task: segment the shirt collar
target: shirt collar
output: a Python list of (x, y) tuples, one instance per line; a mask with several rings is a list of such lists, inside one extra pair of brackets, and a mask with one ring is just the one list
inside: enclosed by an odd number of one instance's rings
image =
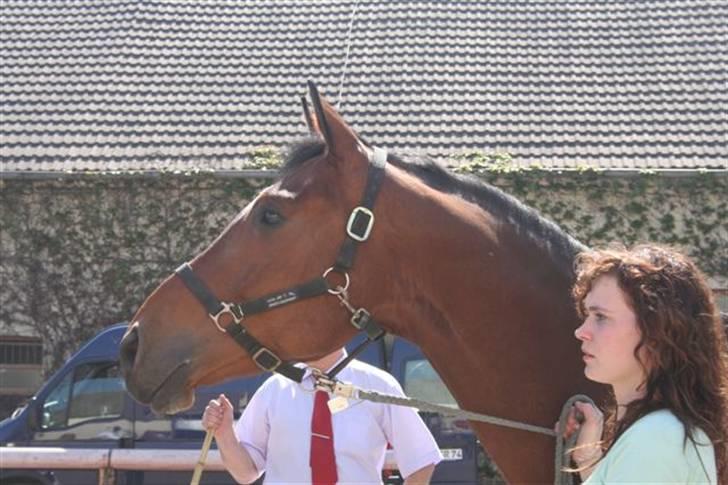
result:
[[(332, 365), (326, 370), (327, 374), (345, 359), (347, 358), (348, 354), (346, 348), (343, 348), (341, 357)], [(305, 369), (304, 375), (302, 380), (306, 380), (312, 376), (312, 368), (304, 363), (300, 363), (302, 364), (297, 364), (297, 366), (301, 365), (300, 366)]]

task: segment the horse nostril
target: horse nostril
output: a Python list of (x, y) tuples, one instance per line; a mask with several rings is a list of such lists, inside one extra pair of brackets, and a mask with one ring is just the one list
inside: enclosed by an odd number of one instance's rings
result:
[(126, 376), (132, 370), (137, 352), (139, 339), (137, 326), (133, 326), (126, 334), (121, 341), (120, 354), (120, 361), (122, 373)]

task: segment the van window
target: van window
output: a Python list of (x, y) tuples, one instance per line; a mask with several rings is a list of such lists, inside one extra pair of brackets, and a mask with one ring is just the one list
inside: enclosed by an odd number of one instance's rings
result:
[(73, 372), (68, 372), (61, 382), (50, 392), (42, 406), (42, 410), (41, 429), (49, 429), (65, 426), (67, 421), (68, 400), (73, 374)]
[(50, 393), (43, 406), (42, 428), (46, 429), (72, 426), (89, 420), (115, 418), (121, 415), (124, 402), (125, 391), (123, 382), (119, 373), (119, 366), (113, 362), (81, 364), (61, 382), (58, 387)]
[(410, 397), (442, 405), (450, 405), (457, 406), (456, 401), (427, 359), (413, 359), (405, 361), (404, 390), (405, 394)]

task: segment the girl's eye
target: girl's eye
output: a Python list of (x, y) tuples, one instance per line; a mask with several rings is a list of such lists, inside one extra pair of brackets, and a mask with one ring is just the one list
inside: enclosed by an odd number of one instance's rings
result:
[(606, 316), (600, 313), (596, 313), (595, 316), (595, 320), (598, 322), (602, 322), (606, 320)]
[(276, 211), (270, 208), (267, 208), (262, 211), (261, 220), (262, 223), (269, 226), (275, 226), (281, 223), (283, 219), (282, 215)]

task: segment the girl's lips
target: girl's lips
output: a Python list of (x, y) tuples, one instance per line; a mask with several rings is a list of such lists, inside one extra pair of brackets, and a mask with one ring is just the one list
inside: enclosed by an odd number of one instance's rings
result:
[(583, 360), (590, 360), (594, 358), (595, 357), (591, 354), (584, 352), (582, 352), (583, 356), (582, 355)]

